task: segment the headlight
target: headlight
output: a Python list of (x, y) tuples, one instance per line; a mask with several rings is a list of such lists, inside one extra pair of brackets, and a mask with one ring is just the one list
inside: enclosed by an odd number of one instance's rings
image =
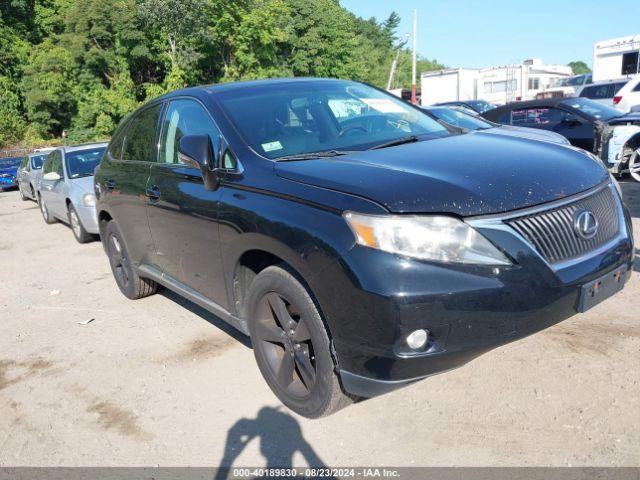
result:
[(82, 202), (85, 207), (95, 207), (95, 197), (94, 195), (90, 193), (85, 193), (82, 198)]
[(484, 237), (465, 223), (452, 217), (440, 216), (421, 216), (365, 215), (346, 211), (343, 216), (356, 236), (357, 243), (364, 246), (411, 257), (448, 263), (457, 263), (491, 265), (508, 265), (512, 263)]

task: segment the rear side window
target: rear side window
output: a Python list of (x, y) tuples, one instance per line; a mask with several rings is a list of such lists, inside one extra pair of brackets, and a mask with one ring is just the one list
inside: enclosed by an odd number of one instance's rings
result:
[(156, 158), (156, 145), (155, 141), (156, 135), (156, 129), (161, 108), (161, 104), (157, 104), (146, 109), (136, 115), (129, 123), (125, 136), (123, 144), (122, 160), (148, 162), (155, 162)]
[(111, 141), (108, 148), (107, 153), (107, 157), (109, 161), (118, 160), (122, 160), (122, 154), (124, 139), (127, 128), (126, 124), (116, 135)]
[(512, 113), (512, 124), (517, 126), (538, 127), (542, 127), (543, 128), (548, 125), (554, 125), (573, 116), (570, 114), (559, 109), (551, 107), (545, 107), (543, 108), (534, 108), (515, 110)]

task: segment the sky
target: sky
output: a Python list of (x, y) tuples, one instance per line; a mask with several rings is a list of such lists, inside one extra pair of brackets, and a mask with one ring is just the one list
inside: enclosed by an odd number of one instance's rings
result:
[(618, 0), (611, 2), (599, 0), (363, 0), (340, 0), (340, 4), (359, 16), (366, 18), (375, 17), (379, 20), (386, 19), (393, 10), (403, 18), (398, 33), (402, 35), (412, 30), (412, 8), (418, 9), (418, 53), (427, 58), (435, 59), (449, 67), (477, 68), (516, 63), (529, 58), (539, 58), (549, 64), (565, 64), (579, 59), (591, 66), (593, 62), (593, 44), (598, 41), (640, 33), (640, 0)]

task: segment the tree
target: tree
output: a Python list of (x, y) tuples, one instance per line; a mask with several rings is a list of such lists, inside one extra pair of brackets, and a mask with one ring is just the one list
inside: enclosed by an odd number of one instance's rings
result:
[(189, 65), (199, 56), (193, 47), (193, 43), (203, 36), (206, 26), (207, 1), (203, 0), (144, 0), (139, 7), (139, 15), (147, 25), (158, 30), (162, 39), (167, 45), (168, 51), (167, 53), (172, 67), (178, 66), (183, 68)]
[(592, 71), (585, 62), (581, 61), (573, 61), (568, 64), (572, 69), (574, 75), (585, 74), (591, 73)]

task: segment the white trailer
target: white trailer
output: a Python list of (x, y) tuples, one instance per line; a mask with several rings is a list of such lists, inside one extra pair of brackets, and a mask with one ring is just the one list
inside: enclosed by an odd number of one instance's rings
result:
[(478, 93), (477, 89), (478, 81), (478, 70), (458, 68), (423, 73), (421, 77), (421, 87), (422, 105), (429, 105), (441, 102), (460, 100), (470, 100), (478, 98)]
[(594, 82), (605, 80), (617, 79), (623, 77), (640, 73), (640, 33), (635, 35), (611, 39), (594, 43), (593, 78)]

